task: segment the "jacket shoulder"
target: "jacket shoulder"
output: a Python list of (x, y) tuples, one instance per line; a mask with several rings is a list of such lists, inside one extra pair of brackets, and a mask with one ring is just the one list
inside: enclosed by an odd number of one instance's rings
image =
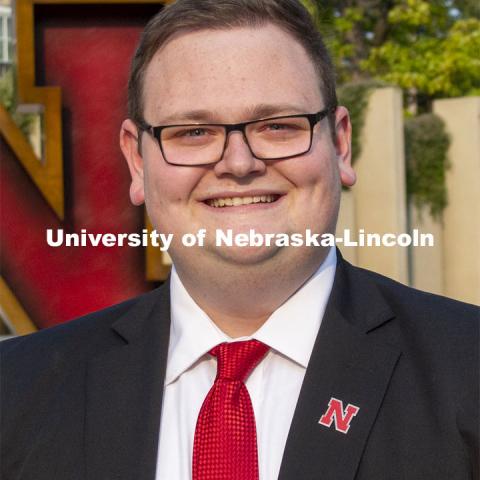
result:
[(421, 370), (433, 378), (440, 374), (447, 379), (450, 385), (455, 385), (458, 392), (462, 391), (467, 395), (469, 390), (478, 384), (479, 349), (480, 341), (480, 307), (415, 289), (373, 272), (347, 265), (350, 286), (354, 282), (361, 285), (357, 288), (356, 299), (363, 297), (363, 313), (368, 316), (368, 311), (374, 301), (372, 293), (378, 292), (378, 297), (388, 307), (392, 321), (388, 322), (385, 329), (380, 329), (388, 336), (389, 342), (398, 345), (403, 352), (404, 359), (409, 358)]
[(49, 363), (51, 368), (65, 361), (72, 362), (83, 360), (93, 354), (100, 348), (106, 348), (110, 344), (114, 345), (124, 341), (117, 335), (112, 335), (113, 331), (111, 327), (116, 321), (129, 314), (131, 310), (140, 306), (144, 308), (151, 308), (157, 297), (157, 289), (110, 307), (91, 313), (59, 325), (47, 328), (34, 333), (5, 340), (0, 343), (0, 354), (3, 371), (32, 371), (32, 365)]
[(452, 372), (452, 377), (462, 378), (468, 371), (473, 378), (478, 373), (480, 324), (480, 308), (474, 305), (418, 290), (404, 285), (380, 274), (352, 266), (345, 261), (340, 264), (343, 291), (341, 304), (347, 317), (358, 318), (357, 323), (366, 326), (366, 332), (376, 328), (377, 322), (369, 323), (368, 319), (379, 312), (384, 319), (392, 319), (378, 332), (387, 334), (391, 343), (395, 344), (418, 360), (429, 358), (429, 364), (435, 364)]
[(392, 279), (372, 271), (357, 267), (348, 264), (348, 268), (353, 270), (360, 281), (373, 282), (382, 295), (387, 301), (394, 312), (402, 313), (409, 317), (413, 316), (421, 323), (430, 321), (438, 325), (438, 322), (454, 323), (456, 328), (463, 328), (477, 330), (480, 323), (480, 309), (478, 306), (449, 298), (441, 295), (434, 294), (416, 289), (398, 282)]

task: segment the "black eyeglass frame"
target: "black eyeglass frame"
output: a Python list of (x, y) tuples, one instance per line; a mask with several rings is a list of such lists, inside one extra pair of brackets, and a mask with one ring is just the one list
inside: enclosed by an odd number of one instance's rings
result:
[[(209, 123), (175, 124), (170, 125), (152, 126), (145, 122), (137, 124), (139, 130), (149, 133), (152, 137), (156, 139), (164, 159), (170, 165), (190, 167), (195, 166), (203, 166), (217, 163), (222, 160), (227, 146), (229, 132), (240, 131), (243, 135), (246, 144), (250, 152), (253, 157), (263, 161), (276, 160), (283, 160), (297, 157), (305, 154), (309, 152), (311, 148), (313, 140), (313, 130), (314, 126), (330, 114), (334, 114), (338, 106), (330, 106), (316, 113), (308, 114), (299, 114), (265, 118), (233, 124)], [(258, 157), (253, 151), (250, 145), (245, 131), (247, 126), (256, 123), (260, 122), (285, 119), (286, 118), (306, 118), (310, 126), (310, 139), (308, 148), (302, 152), (292, 155), (282, 157), (268, 158)], [(223, 127), (225, 130), (225, 139), (223, 148), (219, 159), (204, 163), (191, 165), (187, 164), (170, 162), (167, 158), (164, 151), (161, 139), (162, 130), (172, 127), (207, 127), (205, 126)]]

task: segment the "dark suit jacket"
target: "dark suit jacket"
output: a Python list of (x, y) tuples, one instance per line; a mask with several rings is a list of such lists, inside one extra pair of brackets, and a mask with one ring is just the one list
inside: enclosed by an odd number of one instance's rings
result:
[[(463, 480), (478, 478), (479, 429), (478, 381), (479, 311), (476, 307), (410, 289), (374, 273), (352, 267), (340, 258), (332, 293), (306, 374), (292, 423), (279, 476), (280, 480)], [(160, 417), (169, 333), (169, 289), (167, 284), (150, 293), (59, 327), (2, 343), (2, 431), (1, 480), (154, 480)], [(332, 396), (360, 408), (347, 434), (317, 423)]]

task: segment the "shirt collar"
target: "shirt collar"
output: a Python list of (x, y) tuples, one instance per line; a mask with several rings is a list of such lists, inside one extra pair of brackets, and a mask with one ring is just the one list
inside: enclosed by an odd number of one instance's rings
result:
[(312, 277), (269, 317), (265, 323), (250, 337), (232, 339), (219, 329), (203, 310), (196, 304), (183, 285), (174, 267), (170, 276), (171, 308), (171, 330), (165, 384), (170, 384), (191, 367), (212, 348), (222, 342), (256, 339), (268, 345), (274, 350), (306, 368), (308, 364), (333, 284), (336, 266), (336, 252), (333, 246), (324, 261)]

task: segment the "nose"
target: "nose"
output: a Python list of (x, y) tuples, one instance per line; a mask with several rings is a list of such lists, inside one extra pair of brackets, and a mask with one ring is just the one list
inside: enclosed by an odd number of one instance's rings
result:
[(245, 177), (253, 173), (259, 174), (264, 172), (266, 168), (265, 162), (254, 157), (251, 152), (247, 144), (243, 133), (238, 131), (233, 131), (228, 134), (226, 147), (222, 158), (219, 162), (215, 164), (214, 171), (219, 176), (229, 174), (240, 178)]

